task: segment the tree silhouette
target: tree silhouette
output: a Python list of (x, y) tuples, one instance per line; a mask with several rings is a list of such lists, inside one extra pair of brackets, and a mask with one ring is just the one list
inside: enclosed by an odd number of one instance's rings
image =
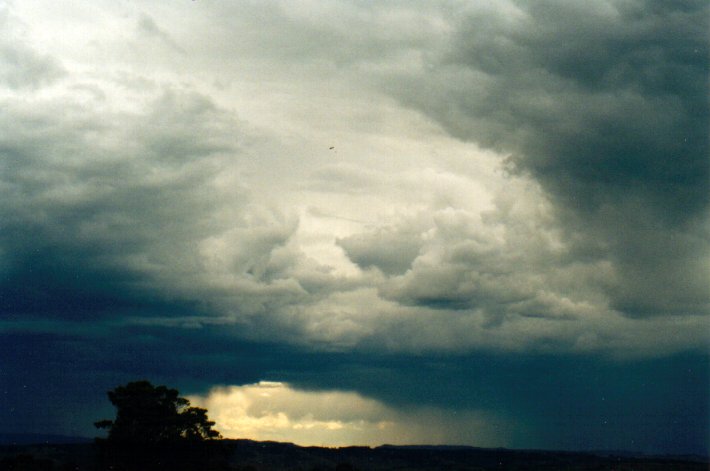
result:
[(116, 443), (130, 443), (153, 444), (170, 443), (180, 441), (201, 441), (220, 437), (219, 432), (211, 429), (215, 422), (208, 420), (206, 409), (190, 406), (189, 400), (179, 396), (178, 390), (162, 386), (153, 386), (149, 381), (135, 381), (108, 391), (108, 397), (117, 410), (115, 420), (102, 420), (94, 423), (97, 428), (108, 429), (108, 441)]

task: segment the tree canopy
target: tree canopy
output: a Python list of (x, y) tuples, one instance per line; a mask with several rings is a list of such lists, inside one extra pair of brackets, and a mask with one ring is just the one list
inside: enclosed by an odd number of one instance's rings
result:
[(155, 443), (166, 443), (184, 440), (197, 441), (220, 438), (219, 432), (211, 428), (216, 423), (208, 419), (206, 409), (190, 406), (189, 400), (179, 396), (179, 391), (162, 386), (153, 386), (149, 381), (136, 381), (116, 388), (108, 392), (109, 401), (117, 408), (116, 419), (94, 422), (97, 428), (108, 429), (108, 440), (114, 442)]

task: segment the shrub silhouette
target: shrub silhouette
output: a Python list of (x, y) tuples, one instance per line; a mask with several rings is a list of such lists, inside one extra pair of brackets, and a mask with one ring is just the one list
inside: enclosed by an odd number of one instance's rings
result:
[(206, 409), (191, 406), (188, 400), (179, 396), (178, 390), (162, 386), (153, 386), (149, 381), (135, 381), (108, 392), (108, 397), (117, 410), (115, 420), (102, 420), (95, 423), (95, 427), (109, 429), (108, 440), (112, 442), (130, 442), (147, 444), (156, 443), (166, 443), (185, 440), (198, 441), (219, 438), (220, 434), (211, 428), (216, 424), (208, 419)]
[(108, 438), (97, 439), (98, 451), (98, 469), (118, 471), (164, 471), (221, 470), (227, 468), (228, 451), (217, 438), (221, 438), (219, 432), (212, 429), (215, 422), (208, 420), (206, 409), (191, 406), (188, 400), (180, 396), (177, 390), (161, 386), (153, 386), (149, 381), (135, 381), (108, 391), (108, 397), (117, 410), (115, 419), (95, 422), (95, 427), (108, 429)]

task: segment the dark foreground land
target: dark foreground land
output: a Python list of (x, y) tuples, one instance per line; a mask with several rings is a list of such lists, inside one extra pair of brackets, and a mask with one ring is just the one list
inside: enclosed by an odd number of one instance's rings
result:
[(502, 449), (487, 449), (467, 447), (408, 447), (384, 446), (375, 448), (361, 447), (330, 448), (312, 447), (300, 447), (292, 444), (243, 440), (222, 440), (193, 446), (165, 447), (140, 450), (130, 447), (121, 450), (104, 448), (95, 444), (72, 444), (10, 445), (0, 446), (0, 471), (84, 471), (203, 470), (258, 471), (297, 470), (309, 471), (392, 470), (458, 470), (637, 470), (710, 470), (708, 459), (697, 457), (630, 456), (621, 454), (581, 453), (542, 451), (521, 451)]

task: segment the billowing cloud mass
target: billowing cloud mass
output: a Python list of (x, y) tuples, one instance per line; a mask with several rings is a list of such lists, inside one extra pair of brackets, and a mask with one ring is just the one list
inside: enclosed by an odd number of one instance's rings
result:
[(511, 169), (531, 176), (544, 187), (566, 232), (570, 250), (609, 261), (620, 277), (606, 292), (612, 307), (631, 317), (677, 314), (707, 314), (709, 278), (707, 216), (709, 188), (708, 125), (707, 88), (708, 59), (707, 36), (707, 5), (703, 2), (686, 2), (681, 5), (653, 2), (601, 2), (591, 5), (578, 2), (521, 2), (483, 11), (473, 7), (459, 24), (445, 52), (429, 57), (429, 68), (404, 75), (409, 87), (388, 87), (399, 99), (433, 117), (455, 135), (508, 153)]
[[(411, 364), (434, 365), (463, 382), (459, 411), (473, 423), (468, 432), (441, 386), (426, 412), (457, 425), (436, 439), (472, 443), (501, 417), (528, 413), (536, 396), (556, 396), (553, 379), (520, 396), (499, 392), (515, 385), (477, 369), (491, 387), (482, 395), (458, 364), (479, 364), (474, 358), (516, 358), (542, 365), (555, 356), (616, 365), (620, 386), (642, 393), (647, 362), (667, 362), (656, 380), (668, 386), (679, 370), (688, 374), (695, 400), (675, 407), (685, 415), (687, 450), (707, 441), (707, 368), (678, 364), (706, 365), (710, 326), (709, 146), (707, 4), (701, 1), (633, 1), (361, 2), (101, 2), (69, 6), (33, 0), (0, 4), (0, 228), (0, 333), (8, 346), (2, 355), (37, 359), (17, 345), (38, 345), (36, 351), (61, 351), (94, 374), (96, 385), (153, 374), (185, 384), (242, 434), (249, 420), (257, 436), (296, 441), (284, 431), (331, 430), (334, 435), (311, 435), (323, 443), (428, 441), (410, 408), (427, 380)], [(539, 438), (509, 440), (501, 434), (478, 443), (574, 447), (582, 443), (641, 449), (680, 449), (678, 444), (659, 446), (673, 414), (660, 413), (647, 437), (605, 443), (591, 411), (574, 442), (544, 435), (546, 411), (536, 410), (515, 423)], [(413, 396), (400, 401), (367, 382), (373, 371), (392, 371), (405, 365)], [(358, 406), (327, 416), (315, 410), (321, 393)], [(248, 409), (265, 390), (303, 406)], [(20, 361), (3, 380), (8, 392), (30, 379)], [(558, 379), (583, 400), (580, 375), (566, 367)], [(0, 422), (20, 424), (23, 420), (20, 406), (2, 411)], [(339, 354), (347, 358), (352, 376), (332, 373)], [(519, 365), (508, 364), (500, 375), (522, 374)], [(494, 405), (492, 390), (506, 397)], [(40, 361), (42, 374), (56, 370)]]

